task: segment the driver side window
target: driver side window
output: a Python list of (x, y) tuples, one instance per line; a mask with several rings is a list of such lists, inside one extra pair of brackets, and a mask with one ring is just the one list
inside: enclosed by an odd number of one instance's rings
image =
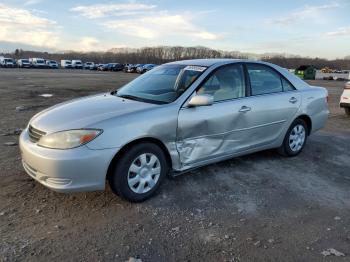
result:
[(197, 92), (198, 95), (205, 94), (213, 96), (215, 102), (227, 100), (244, 97), (245, 95), (245, 88), (244, 73), (242, 65), (231, 65), (220, 68), (212, 74), (210, 78), (201, 86)]

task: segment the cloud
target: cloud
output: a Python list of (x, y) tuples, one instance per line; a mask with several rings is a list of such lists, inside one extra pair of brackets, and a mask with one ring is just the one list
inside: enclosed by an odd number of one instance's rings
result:
[(112, 4), (108, 4), (82, 5), (71, 8), (70, 11), (77, 12), (81, 15), (90, 19), (104, 18), (109, 17), (108, 21), (104, 20), (100, 24), (104, 27), (122, 34), (144, 39), (159, 39), (164, 36), (182, 36), (191, 37), (195, 39), (208, 40), (214, 40), (219, 38), (219, 35), (215, 34), (195, 25), (193, 22), (194, 17), (196, 16), (208, 14), (208, 11), (193, 13), (170, 14), (166, 11), (162, 11), (158, 10), (156, 5), (145, 4), (136, 2), (128, 2), (130, 3)]
[(57, 33), (58, 27), (55, 21), (40, 17), (35, 15), (29, 11), (24, 9), (10, 7), (0, 3), (0, 41), (4, 41), (8, 42), (28, 44), (30, 45), (46, 47), (55, 47), (57, 44), (59, 39)]
[(115, 4), (100, 4), (90, 5), (86, 6), (82, 5), (71, 8), (70, 11), (77, 12), (83, 16), (92, 19), (100, 18), (108, 16), (120, 16), (133, 15), (137, 14), (154, 9), (157, 5), (148, 5), (140, 3), (132, 2), (131, 3)]
[(292, 24), (308, 19), (312, 19), (317, 22), (318, 20), (322, 19), (322, 12), (325, 11), (336, 8), (342, 6), (337, 2), (331, 2), (331, 3), (323, 5), (315, 6), (306, 6), (302, 9), (291, 13), (290, 14), (283, 17), (268, 20), (269, 23), (274, 24), (286, 26)]
[(79, 52), (93, 52), (104, 51), (108, 50), (112, 48), (121, 48), (126, 46), (116, 44), (114, 43), (104, 41), (100, 41), (100, 40), (94, 37), (90, 36), (85, 36), (78, 38), (72, 39), (72, 41), (66, 42), (64, 46), (65, 50), (71, 50)]
[(44, 0), (27, 0), (26, 2), (25, 0), (24, 6), (35, 5), (43, 1)]
[(335, 37), (346, 36), (350, 36), (350, 26), (348, 27), (341, 27), (334, 31), (326, 32), (324, 35), (324, 36), (329, 37)]
[(163, 12), (164, 13), (158, 13), (155, 15), (150, 16), (134, 17), (131, 19), (123, 19), (119, 20), (109, 21), (103, 24), (106, 28), (114, 30), (119, 33), (129, 35), (135, 37), (146, 39), (154, 39), (161, 38), (167, 36), (184, 36), (198, 39), (207, 40), (214, 40), (219, 38), (219, 35), (209, 32), (195, 25), (188, 16), (179, 14), (171, 15), (167, 14)]

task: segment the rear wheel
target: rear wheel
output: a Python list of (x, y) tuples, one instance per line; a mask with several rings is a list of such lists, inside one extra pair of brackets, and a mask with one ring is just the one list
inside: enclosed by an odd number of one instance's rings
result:
[(132, 202), (140, 202), (146, 200), (154, 194), (158, 188), (161, 182), (166, 175), (168, 168), (167, 161), (161, 148), (154, 144), (150, 143), (141, 143), (143, 144), (138, 144), (132, 147), (123, 154), (119, 159), (116, 164), (113, 172), (109, 179), (109, 183), (112, 191), (123, 198)]
[(344, 110), (345, 110), (345, 114), (349, 116), (350, 116), (350, 107), (345, 107)]
[(304, 120), (300, 119), (296, 119), (292, 124), (288, 130), (284, 139), (283, 145), (279, 148), (278, 152), (285, 156), (295, 156), (299, 154), (302, 150), (303, 149), (307, 139), (308, 129), (306, 124)]

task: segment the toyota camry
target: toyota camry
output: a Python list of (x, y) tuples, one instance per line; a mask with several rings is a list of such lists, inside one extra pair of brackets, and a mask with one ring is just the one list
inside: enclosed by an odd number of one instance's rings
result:
[(159, 66), (130, 82), (118, 90), (77, 99), (56, 105), (39, 113), (32, 118), (20, 137), (20, 145), (23, 167), (28, 174), (43, 185), (60, 192), (69, 192), (103, 190), (107, 180), (113, 192), (125, 199), (135, 202), (142, 201), (153, 195), (167, 175), (175, 176), (195, 168), (258, 151), (276, 148), (281, 154), (291, 157), (297, 156), (303, 149), (309, 135), (325, 126), (328, 115), (327, 92), (324, 88), (311, 86), (279, 66), (263, 62), (244, 60), (222, 59), (201, 59), (173, 62)]

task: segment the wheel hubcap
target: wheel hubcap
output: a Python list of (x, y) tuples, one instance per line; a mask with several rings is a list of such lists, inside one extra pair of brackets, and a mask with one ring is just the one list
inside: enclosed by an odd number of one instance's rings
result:
[(128, 184), (131, 190), (136, 193), (141, 194), (146, 193), (152, 189), (156, 185), (158, 181), (160, 176), (161, 170), (160, 162), (156, 155), (149, 153), (144, 153), (139, 156), (134, 160), (129, 168), (128, 175)]
[(290, 149), (294, 152), (297, 152), (301, 150), (304, 144), (306, 136), (305, 128), (301, 125), (296, 125), (292, 130), (290, 133), (289, 140), (289, 145)]

